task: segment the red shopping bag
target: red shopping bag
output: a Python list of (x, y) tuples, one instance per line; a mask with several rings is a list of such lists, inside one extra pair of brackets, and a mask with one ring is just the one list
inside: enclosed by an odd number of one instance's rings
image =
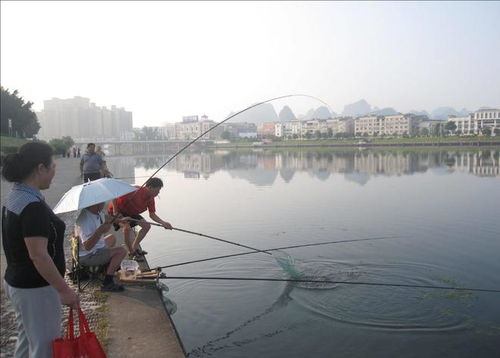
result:
[(54, 340), (52, 344), (53, 352), (53, 358), (107, 358), (94, 332), (90, 331), (86, 318), (80, 307), (78, 308), (79, 326), (80, 334), (78, 337), (74, 337), (74, 328), (73, 311), (70, 307), (69, 313), (68, 326), (66, 332), (65, 337)]

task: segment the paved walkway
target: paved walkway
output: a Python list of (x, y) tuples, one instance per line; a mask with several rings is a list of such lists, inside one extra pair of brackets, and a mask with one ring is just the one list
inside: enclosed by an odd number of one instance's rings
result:
[[(103, 341), (107, 343), (106, 349), (109, 358), (117, 357), (124, 358), (141, 356), (150, 358), (161, 357), (184, 357), (185, 355), (170, 318), (163, 305), (160, 291), (151, 284), (147, 285), (128, 285), (123, 293), (102, 294), (98, 287), (87, 287), (80, 295), (81, 305), (88, 318), (92, 329), (96, 331)], [(48, 204), (53, 207), (67, 190), (72, 186), (80, 183), (79, 168), (79, 160), (72, 158), (57, 158), (56, 163), (56, 173), (50, 189), (42, 192)], [(5, 258), (2, 248), (0, 259), (0, 265), (2, 277), (1, 284), (0, 358), (7, 358), (12, 357), (17, 337), (14, 314), (9, 302), (5, 297), (3, 289), (3, 277), (5, 269)], [(76, 213), (68, 213), (61, 217), (67, 224), (66, 235), (72, 234)], [(1, 180), (1, 199), (2, 203), (12, 184)]]

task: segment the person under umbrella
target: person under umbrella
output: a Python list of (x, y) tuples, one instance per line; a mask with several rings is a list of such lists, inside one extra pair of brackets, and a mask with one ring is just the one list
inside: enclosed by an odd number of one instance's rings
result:
[(118, 291), (123, 291), (124, 287), (114, 282), (114, 276), (127, 252), (124, 247), (116, 247), (116, 237), (112, 234), (104, 236), (111, 228), (113, 223), (117, 224), (124, 219), (114, 218), (108, 215), (104, 219), (102, 213), (105, 203), (104, 202), (82, 209), (76, 221), (75, 228), (75, 234), (80, 241), (79, 250), (79, 261), (81, 265), (88, 266), (103, 265), (108, 264), (104, 281), (101, 290), (113, 292)]

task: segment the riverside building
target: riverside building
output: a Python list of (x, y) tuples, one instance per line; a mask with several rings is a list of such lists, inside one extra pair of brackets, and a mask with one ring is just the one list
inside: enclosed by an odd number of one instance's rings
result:
[(455, 131), (462, 134), (484, 134), (488, 131), (493, 137), (497, 134), (494, 132), (500, 129), (500, 109), (481, 109), (471, 113), (466, 117), (461, 117), (449, 116), (448, 119), (449, 123), (451, 121), (455, 123), (457, 127)]
[(93, 141), (104, 139), (124, 140), (133, 138), (133, 131), (132, 112), (127, 111), (123, 108), (113, 106), (109, 109), (105, 107), (100, 107), (91, 102), (90, 99), (82, 97), (73, 97), (75, 98), (65, 99), (54, 98), (44, 101), (44, 107), (42, 111), (37, 113), (41, 128), (38, 134), (39, 139), (48, 140), (69, 136), (78, 141)]
[(418, 120), (417, 116), (410, 114), (396, 114), (398, 115), (380, 116), (376, 116), (374, 115), (361, 117), (355, 120), (354, 127), (354, 131), (357, 136), (363, 136), (392, 135), (397, 136), (414, 134), (416, 131)]

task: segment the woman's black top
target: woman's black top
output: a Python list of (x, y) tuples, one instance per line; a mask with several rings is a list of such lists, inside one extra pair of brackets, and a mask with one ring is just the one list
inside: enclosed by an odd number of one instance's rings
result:
[(64, 240), (65, 223), (57, 217), (47, 205), (42, 200), (29, 200), (30, 202), (16, 214), (15, 209), (9, 210), (8, 204), (2, 208), (2, 241), (7, 263), (5, 278), (6, 282), (11, 286), (19, 288), (35, 288), (50, 285), (39, 273), (33, 263), (29, 255), (24, 238), (37, 236), (47, 238), (47, 251), (62, 277), (65, 273)]

